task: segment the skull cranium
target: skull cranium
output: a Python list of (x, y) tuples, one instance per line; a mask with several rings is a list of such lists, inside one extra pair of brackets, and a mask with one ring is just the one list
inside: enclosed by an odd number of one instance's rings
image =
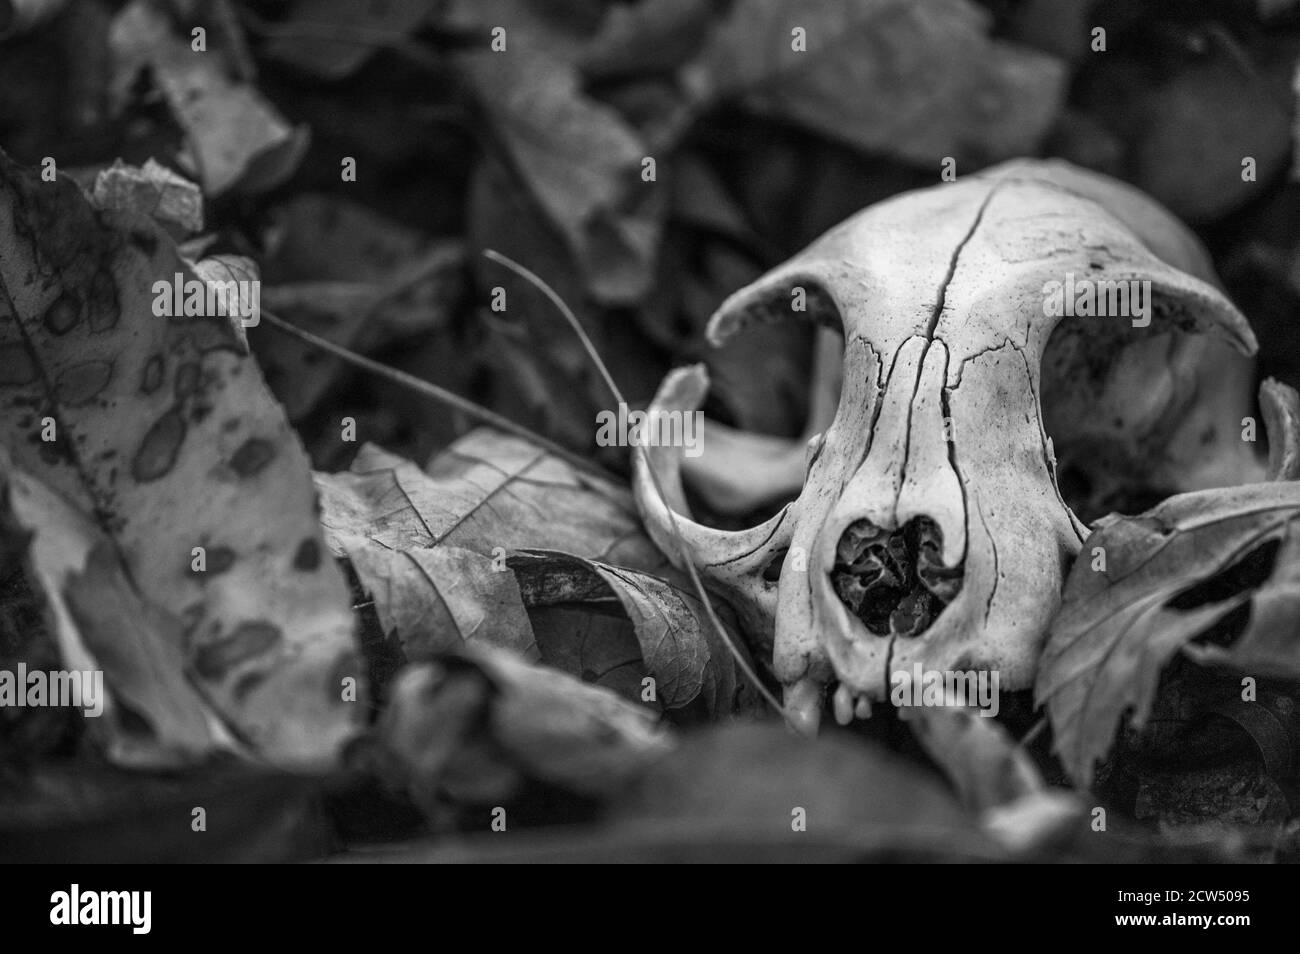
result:
[[(1138, 485), (1160, 494), (1262, 479), (1263, 465), (1237, 432), (1251, 405), (1253, 336), (1245, 320), (1221, 292), (1200, 244), (1173, 216), (1132, 188), (1063, 163), (1017, 161), (953, 183), (895, 197), (864, 210), (723, 303), (708, 325), (710, 342), (718, 345), (750, 323), (796, 313), (791, 302), (806, 302), (805, 316), (842, 331), (842, 357), (819, 342), (808, 432), (801, 441), (743, 434), (709, 422), (702, 456), (684, 461), (669, 447), (647, 449), (690, 555), (704, 579), (731, 599), (782, 686), (789, 715), (815, 728), (828, 685), (837, 680), (836, 715), (843, 719), (889, 697), (890, 673), (913, 668), (997, 671), (1005, 690), (1030, 686), (1045, 630), (1058, 603), (1063, 579), (1089, 532), (1061, 491), (1088, 513)], [(742, 512), (775, 495), (795, 498), (766, 522), (741, 531), (720, 530), (690, 520), (681, 470), (694, 491), (718, 510)], [(651, 410), (690, 412), (700, 407), (708, 385), (702, 367), (674, 370), (660, 388)], [(653, 539), (676, 555), (669, 515), (638, 455), (634, 477), (636, 500)], [(1062, 298), (1087, 287), (1103, 315), (1061, 314)]]

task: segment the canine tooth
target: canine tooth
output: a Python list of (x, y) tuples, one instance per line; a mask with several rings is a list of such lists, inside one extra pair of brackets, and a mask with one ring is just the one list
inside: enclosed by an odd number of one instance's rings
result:
[(811, 677), (805, 677), (792, 685), (786, 686), (783, 695), (784, 715), (796, 731), (805, 736), (815, 737), (819, 728), (824, 695), (825, 683)]

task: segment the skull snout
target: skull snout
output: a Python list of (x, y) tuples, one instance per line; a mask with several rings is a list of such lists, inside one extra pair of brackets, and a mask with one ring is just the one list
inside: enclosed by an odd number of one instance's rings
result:
[(964, 561), (950, 568), (942, 562), (943, 534), (937, 522), (927, 516), (917, 516), (896, 528), (882, 527), (862, 517), (847, 526), (838, 539), (830, 580), (837, 596), (870, 633), (878, 636), (912, 638), (924, 633), (959, 592), (964, 578)]

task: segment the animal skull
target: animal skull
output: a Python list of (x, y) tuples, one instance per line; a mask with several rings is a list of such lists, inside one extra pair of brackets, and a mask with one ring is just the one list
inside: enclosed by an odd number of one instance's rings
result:
[[(708, 339), (718, 345), (752, 323), (798, 312), (842, 331), (842, 344), (819, 342), (807, 440), (744, 434), (709, 422), (700, 457), (685, 460), (671, 447), (646, 448), (665, 495), (659, 498), (641, 455), (635, 455), (634, 493), (655, 543), (676, 558), (670, 506), (693, 563), (709, 584), (729, 596), (784, 689), (787, 714), (815, 730), (828, 686), (837, 679), (834, 710), (843, 723), (889, 697), (891, 672), (912, 670), (997, 670), (1002, 689), (1028, 688), (1065, 576), (1089, 531), (1063, 499), (1061, 473), (1087, 492), (1078, 506), (1096, 509), (1136, 486), (1167, 493), (1263, 479), (1263, 465), (1238, 433), (1251, 404), (1253, 334), (1216, 284), (1208, 258), (1194, 237), (1164, 209), (1129, 186), (1058, 162), (1015, 161), (953, 183), (894, 197), (861, 212), (723, 303), (709, 324)], [(1064, 316), (1051, 303), (1057, 288), (1104, 282), (1149, 282), (1129, 306), (1142, 315)], [(681, 481), (682, 469), (693, 490), (718, 511), (744, 512), (781, 495), (795, 498), (763, 524), (735, 532), (691, 521)], [(694, 412), (708, 390), (705, 372), (698, 366), (673, 371), (661, 386), (650, 410)]]

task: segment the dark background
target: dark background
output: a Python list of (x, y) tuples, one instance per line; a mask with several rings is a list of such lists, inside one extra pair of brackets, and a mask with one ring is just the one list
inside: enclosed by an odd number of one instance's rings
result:
[[(647, 400), (668, 366), (705, 357), (714, 381), (707, 412), (751, 429), (796, 435), (804, 413), (809, 340), (806, 328), (773, 326), (712, 354), (702, 341), (702, 325), (720, 300), (861, 207), (899, 191), (937, 182), (943, 156), (955, 158), (959, 176), (1017, 154), (1061, 157), (1134, 183), (1165, 203), (1205, 239), (1231, 295), (1249, 317), (1261, 341), (1260, 373), (1300, 385), (1295, 309), (1300, 280), (1292, 142), (1300, 5), (1282, 0), (1179, 2), (1048, 0), (918, 3), (910, 26), (891, 14), (858, 31), (838, 27), (826, 3), (784, 4), (809, 30), (808, 88), (773, 107), (771, 89), (782, 90), (780, 59), (763, 51), (788, 45), (788, 32), (725, 0), (498, 2), (176, 2), (152, 5), (178, 38), (205, 23), (208, 53), (310, 141), (300, 155), (270, 155), (270, 176), (249, 176), (206, 200), (212, 250), (244, 253), (259, 261), (266, 286), (325, 281), (386, 283), (414, 251), (442, 247), (449, 263), (395, 302), (377, 334), (308, 307), (278, 306), (288, 319), (480, 401), (579, 450), (592, 451), (593, 415), (610, 400), (572, 338), (538, 296), (477, 253), (494, 246), (537, 271), (580, 313), (631, 401)], [(0, 43), (0, 145), (25, 164), (50, 156), (85, 179), (117, 157), (138, 165), (150, 157), (194, 178), (184, 156), (188, 131), (160, 87), (156, 65), (127, 63), (111, 34), (124, 3), (82, 0), (24, 29), (17, 4), (9, 0), (9, 36)], [(307, 439), (317, 466), (334, 470), (355, 449), (334, 439), (340, 415), (355, 414), (366, 437), (421, 461), (471, 422), (266, 331), (253, 341), (271, 383)], [(656, 183), (609, 154), (620, 141), (656, 158)], [(494, 25), (506, 26), (510, 52), (494, 61), (484, 46)], [(495, 315), (486, 306), (498, 283), (523, 305)], [(968, 64), (944, 44), (964, 30), (977, 47)], [(709, 52), (718, 31), (731, 32), (732, 59)], [(528, 151), (562, 156), (559, 171), (540, 169)], [(1027, 80), (1008, 83), (989, 64), (1027, 70)], [(897, 132), (882, 134), (874, 115), (904, 117)], [(357, 181), (340, 181), (342, 156), (357, 159)], [(1244, 156), (1256, 159), (1256, 182), (1241, 181)], [(639, 244), (618, 241), (622, 228), (644, 228)], [(1105, 29), (1105, 52), (1092, 49), (1094, 27)], [(883, 59), (892, 67), (873, 73), (862, 64)], [(691, 75), (712, 83), (702, 97)]]

